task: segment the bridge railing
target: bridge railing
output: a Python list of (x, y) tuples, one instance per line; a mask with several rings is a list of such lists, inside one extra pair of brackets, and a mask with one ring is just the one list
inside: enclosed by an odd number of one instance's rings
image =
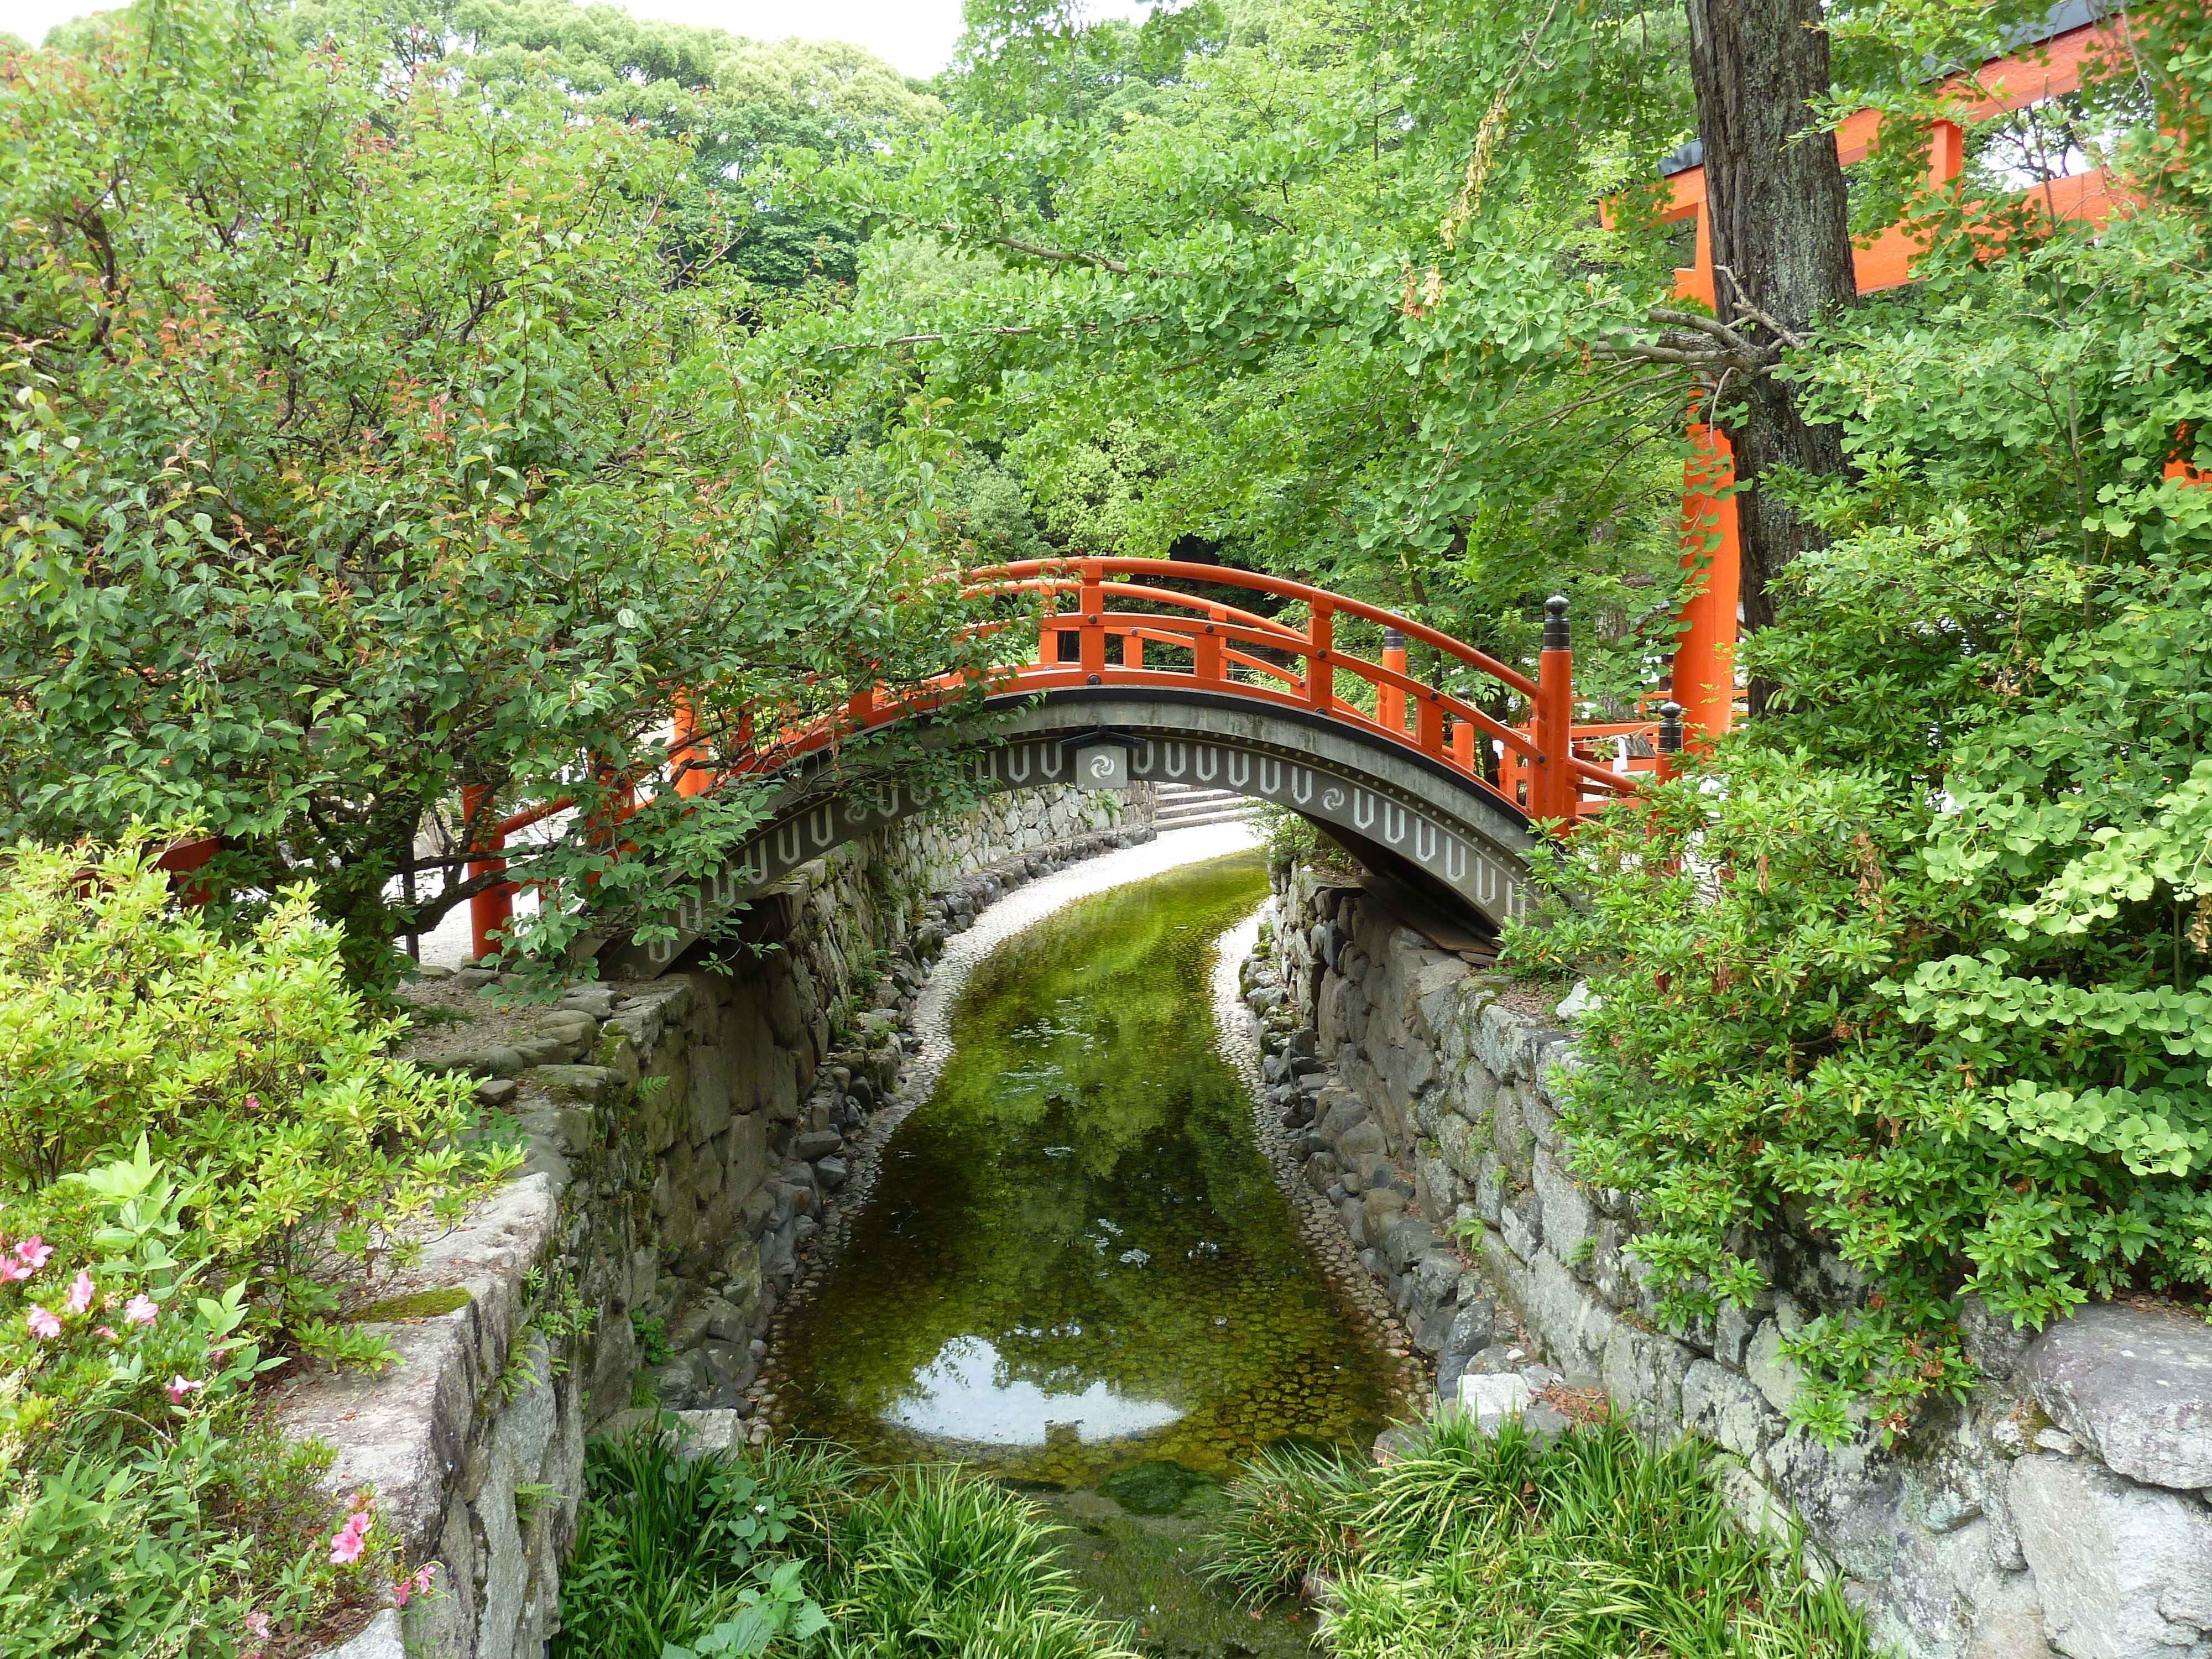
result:
[[(1637, 791), (1639, 783), (1574, 752), (1586, 730), (1574, 726), (1571, 645), (1564, 599), (1550, 600), (1538, 676), (1534, 679), (1446, 634), (1382, 608), (1272, 575), (1214, 566), (1143, 559), (1027, 561), (969, 573), (971, 593), (1037, 592), (1046, 599), (1036, 662), (1014, 671), (1012, 690), (1091, 685), (1200, 689), (1308, 710), (1407, 746), (1539, 818), (1573, 820)], [(1467, 698), (1407, 672), (1405, 644), (1414, 640), (1516, 695), (1530, 712), (1523, 726), (1504, 723)], [(1237, 587), (1305, 605), (1306, 620), (1301, 628), (1215, 599), (1127, 578)], [(1383, 629), (1383, 661), (1376, 662), (1338, 647), (1334, 633), (1339, 617), (1353, 617)], [(1494, 781), (1477, 762), (1477, 742), (1489, 743), (1498, 762)], [(1365, 683), (1372, 696), (1344, 697), (1340, 675)], [(1170, 607), (1164, 611), (1115, 610), (1115, 600)]]
[[(1032, 596), (1038, 603), (1034, 660), (991, 669), (985, 690), (997, 696), (1079, 687), (1195, 690), (1313, 714), (1414, 751), (1537, 819), (1574, 823), (1636, 793), (1670, 762), (1665, 720), (1574, 724), (1571, 644), (1565, 599), (1550, 599), (1535, 678), (1431, 627), (1379, 607), (1282, 578), (1217, 566), (1142, 558), (1025, 561), (966, 573), (968, 597)], [(763, 775), (869, 730), (940, 707), (970, 685), (962, 676), (947, 676), (912, 687), (861, 690), (837, 714), (781, 726), (761, 710), (754, 717), (775, 734), (720, 771), (708, 770), (687, 699), (674, 708), (671, 757), (679, 768), (674, 792), (689, 796), (709, 790), (723, 776)], [(1502, 720), (1459, 694), (1408, 672), (1407, 642), (1415, 641), (1518, 697), (1528, 714), (1522, 726)], [(1159, 583), (1165, 580), (1241, 589), (1305, 606), (1303, 626)], [(471, 849), (490, 855), (468, 872), (490, 872), (504, 835), (571, 804), (563, 800), (490, 823)], [(1339, 617), (1351, 617), (1382, 629), (1382, 662), (1340, 649), (1335, 639)], [(482, 955), (507, 919), (509, 887), (477, 896), (474, 933)], [(1623, 738), (1644, 740), (1620, 770), (1601, 763), (1598, 744)], [(1029, 628), (1028, 620), (975, 623), (970, 637)], [(1340, 676), (1365, 684), (1366, 693), (1346, 698)], [(1678, 710), (1671, 747), (1681, 746)], [(1480, 763), (1486, 743), (1494, 766)]]

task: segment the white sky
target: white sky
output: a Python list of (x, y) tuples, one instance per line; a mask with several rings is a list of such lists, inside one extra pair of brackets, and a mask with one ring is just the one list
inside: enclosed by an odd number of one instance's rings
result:
[[(792, 37), (849, 41), (875, 52), (909, 76), (929, 76), (946, 65), (961, 28), (961, 0), (813, 0), (801, 7), (784, 0), (631, 0), (629, 9), (638, 15), (690, 24), (716, 27), (753, 39), (773, 40)], [(54, 24), (107, 8), (95, 0), (0, 0), (0, 28), (37, 44)], [(1089, 0), (1086, 10), (1093, 16), (1142, 17), (1147, 9), (1141, 0)]]

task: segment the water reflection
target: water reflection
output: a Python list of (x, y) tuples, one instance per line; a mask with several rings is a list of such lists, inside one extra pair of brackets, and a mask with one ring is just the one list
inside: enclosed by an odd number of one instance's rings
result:
[(939, 1438), (998, 1446), (1040, 1448), (1059, 1443), (1071, 1431), (1078, 1443), (1096, 1443), (1168, 1426), (1184, 1415), (1179, 1408), (1164, 1401), (1126, 1398), (1101, 1379), (1079, 1390), (1048, 1389), (1012, 1374), (992, 1342), (978, 1336), (963, 1336), (948, 1342), (914, 1381), (914, 1390), (898, 1399), (884, 1420), (896, 1427)]
[(1078, 903), (999, 948), (980, 966), (952, 1016), (956, 1053), (933, 1100), (911, 1116), (886, 1148), (874, 1196), (817, 1295), (796, 1312), (782, 1358), (794, 1428), (849, 1443), (880, 1461), (958, 1455), (1023, 1478), (1083, 1486), (1131, 1459), (1166, 1459), (1220, 1473), (1285, 1434), (1359, 1447), (1379, 1428), (1385, 1401), (1382, 1363), (1327, 1292), (1253, 1136), (1249, 1099), (1214, 1048), (1207, 981), (1211, 941), (1265, 893), (1263, 865), (1248, 857), (1182, 871)]

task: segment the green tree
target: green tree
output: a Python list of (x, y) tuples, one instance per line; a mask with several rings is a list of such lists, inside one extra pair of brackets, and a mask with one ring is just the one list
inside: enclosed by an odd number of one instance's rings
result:
[(2212, 393), (2212, 228), (2200, 158), (2212, 81), (2212, 22), (2180, 3), (2138, 11), (2136, 50), (2110, 65), (2155, 114), (2118, 156), (2141, 206), (2100, 226), (2054, 225), (1953, 198), (1930, 213), (1937, 243), (1914, 286), (1834, 321), (1791, 370), (1803, 409), (1838, 433), (1859, 477), (1777, 480), (1823, 538), (1780, 578), (1781, 622), (1747, 647), (1751, 665), (1777, 688), (1769, 712), (1638, 820), (1578, 836), (1558, 872), (1577, 902), (1510, 947), (1523, 963), (1588, 973), (1603, 1006), (1589, 1018), (1570, 1117), (1588, 1176), (1638, 1191), (1648, 1229), (1634, 1247), (1686, 1316), (1761, 1290), (1760, 1242), (1784, 1222), (1813, 1228), (1866, 1283), (1788, 1340), (1810, 1378), (1795, 1409), (1824, 1434), (1844, 1434), (1863, 1401), (1886, 1434), (1905, 1432), (1916, 1402), (1970, 1381), (1957, 1324), (1969, 1294), (2026, 1328), (2130, 1288), (2200, 1294), (2212, 1273), (2212, 492), (2166, 464), (2193, 452)]
[(635, 18), (617, 6), (560, 0), (304, 0), (282, 15), (286, 30), (309, 45), (323, 38), (372, 42), (409, 70), (436, 65), (495, 98), (541, 100), (555, 88), (581, 113), (632, 125), (687, 147), (690, 160), (663, 210), (669, 252), (684, 269), (725, 263), (769, 295), (800, 289), (815, 280), (848, 284), (855, 274), (856, 236), (836, 218), (777, 206), (764, 196), (765, 162), (776, 150), (798, 145), (832, 156), (866, 154), (939, 118), (942, 106), (927, 89), (865, 50), (841, 42), (793, 39), (760, 43), (717, 29)]
[[(745, 355), (750, 286), (724, 265), (674, 282), (662, 232), (691, 160), (684, 146), (521, 86), (500, 110), (432, 71), (396, 76), (374, 53), (299, 47), (253, 7), (145, 0), (89, 32), (82, 52), (10, 59), (0, 84), (0, 249), (12, 278), (0, 305), (9, 396), (0, 568), (0, 833), (58, 840), (161, 822), (222, 836), (214, 882), (243, 903), (311, 878), (324, 913), (345, 921), (352, 971), (374, 980), (389, 970), (389, 936), (422, 928), (494, 878), (458, 880), (464, 848), (494, 814), (529, 800), (576, 799), (574, 823), (510, 876), (558, 884), (533, 927), (540, 948), (659, 913), (678, 882), (727, 863), (756, 820), (757, 791), (678, 802), (671, 792), (670, 710), (688, 696), (704, 750), (726, 761), (750, 752), (750, 708), (805, 720), (871, 684), (908, 684), (960, 662), (959, 541), (942, 527), (932, 492), (950, 447), (925, 406), (901, 410), (872, 447), (845, 446), (825, 400)], [(442, 848), (416, 851), (426, 814), (455, 811), (469, 785), (485, 805)], [(627, 789), (657, 784), (620, 837), (640, 855), (617, 857), (610, 825)], [(422, 881), (410, 916), (388, 894), (410, 869)]]

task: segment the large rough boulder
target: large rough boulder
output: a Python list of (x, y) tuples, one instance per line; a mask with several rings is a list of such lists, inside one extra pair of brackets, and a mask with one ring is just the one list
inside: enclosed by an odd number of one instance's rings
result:
[(2012, 1470), (2009, 1497), (2020, 1540), (2042, 1601), (2046, 1637), (2069, 1659), (2197, 1659), (2212, 1648), (2212, 1509), (2197, 1497), (2133, 1485), (2084, 1458), (2033, 1455), (2019, 1459)]
[(2017, 1376), (2056, 1423), (2087, 1444), (2113, 1470), (2147, 1484), (2184, 1490), (2212, 1487), (2212, 1326), (2185, 1314), (2098, 1303), (2052, 1326), (2028, 1349)]

